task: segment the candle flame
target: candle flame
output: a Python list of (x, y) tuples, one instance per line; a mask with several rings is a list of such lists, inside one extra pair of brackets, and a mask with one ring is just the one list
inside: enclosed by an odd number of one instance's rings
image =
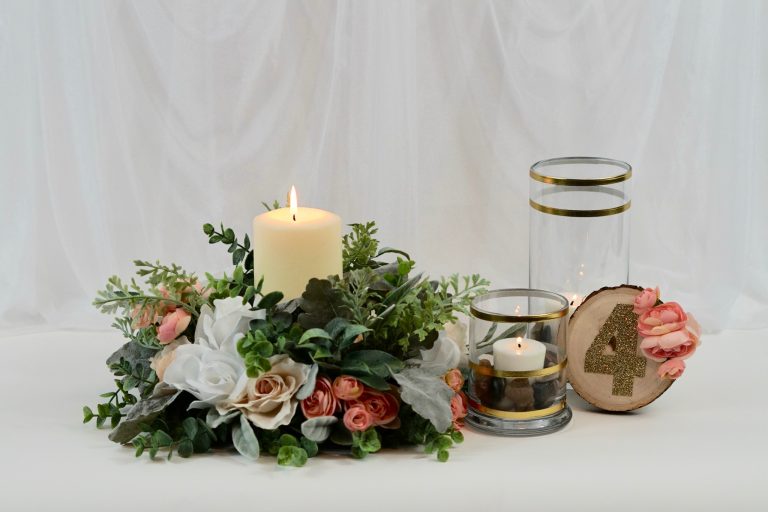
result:
[(292, 186), (290, 192), (289, 198), (289, 202), (290, 212), (294, 221), (296, 221), (296, 214), (298, 209), (297, 202), (297, 195), (296, 191), (295, 186)]

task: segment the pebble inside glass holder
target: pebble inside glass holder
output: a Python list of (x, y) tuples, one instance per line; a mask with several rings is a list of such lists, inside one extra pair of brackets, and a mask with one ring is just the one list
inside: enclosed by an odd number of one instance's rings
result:
[(469, 402), (468, 423), (478, 429), (499, 435), (516, 436), (538, 435), (553, 432), (563, 427), (570, 421), (572, 414), (566, 403), (566, 323), (570, 304), (564, 296), (549, 291), (529, 289), (501, 289), (476, 297), (470, 307), (469, 365), (470, 369), (468, 395)]

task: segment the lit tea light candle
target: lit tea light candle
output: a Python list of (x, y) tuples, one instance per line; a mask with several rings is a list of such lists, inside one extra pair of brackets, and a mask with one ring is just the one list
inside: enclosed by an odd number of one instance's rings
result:
[(529, 371), (543, 369), (545, 362), (546, 348), (544, 344), (538, 341), (526, 338), (519, 337), (517, 338), (509, 338), (496, 341), (493, 345), (493, 366), (495, 370), (504, 371)]
[(331, 275), (340, 275), (342, 270), (341, 221), (339, 215), (319, 209), (298, 206), (296, 190), (292, 186), (289, 201), (289, 207), (277, 209), (259, 215), (253, 219), (253, 264), (256, 282), (263, 276), (264, 281), (261, 293), (266, 294), (276, 290), (284, 293), (284, 300), (296, 298), (304, 292), (307, 282), (312, 278), (326, 278)]

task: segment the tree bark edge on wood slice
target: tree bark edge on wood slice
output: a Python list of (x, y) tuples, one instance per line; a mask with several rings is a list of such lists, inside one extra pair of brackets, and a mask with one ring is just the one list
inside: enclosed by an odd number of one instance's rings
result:
[(661, 364), (645, 358), (639, 347), (641, 339), (636, 330), (637, 316), (631, 311), (635, 298), (644, 288), (632, 285), (621, 285), (613, 287), (604, 287), (588, 295), (571, 316), (568, 327), (567, 351), (569, 380), (575, 392), (589, 403), (603, 410), (624, 412), (638, 409), (652, 403), (672, 385), (672, 380), (658, 378), (657, 371)]

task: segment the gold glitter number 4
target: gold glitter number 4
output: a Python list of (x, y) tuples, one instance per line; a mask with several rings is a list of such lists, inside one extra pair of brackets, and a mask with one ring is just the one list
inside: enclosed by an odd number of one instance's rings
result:
[(644, 377), (646, 370), (646, 359), (637, 355), (637, 315), (632, 311), (634, 306), (627, 304), (618, 304), (612, 311), (587, 351), (585, 357), (584, 371), (588, 373), (608, 374), (613, 376), (612, 395), (632, 397), (635, 377)]

